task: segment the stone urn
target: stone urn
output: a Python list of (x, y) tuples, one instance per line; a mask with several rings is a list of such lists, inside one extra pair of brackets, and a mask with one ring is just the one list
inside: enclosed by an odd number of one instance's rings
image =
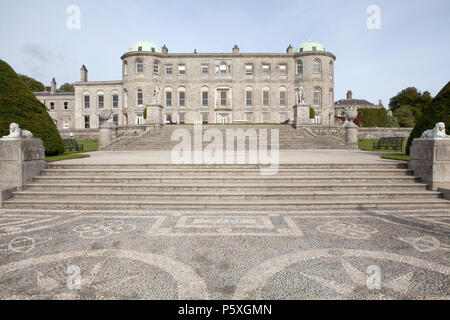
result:
[(353, 121), (357, 118), (358, 114), (358, 109), (355, 107), (348, 107), (350, 108), (346, 108), (345, 113), (346, 120), (344, 126), (356, 126)]

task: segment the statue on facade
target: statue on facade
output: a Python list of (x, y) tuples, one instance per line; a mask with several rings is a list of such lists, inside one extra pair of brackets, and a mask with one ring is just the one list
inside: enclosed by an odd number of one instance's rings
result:
[(19, 125), (16, 123), (11, 123), (10, 126), (10, 133), (8, 136), (4, 136), (1, 140), (14, 140), (25, 139), (29, 139), (33, 138), (33, 134), (29, 131), (20, 129)]
[(423, 133), (421, 137), (423, 139), (450, 139), (450, 136), (446, 134), (445, 127), (445, 123), (441, 122), (440, 122), (438, 123), (437, 123), (434, 129), (428, 130)]
[(160, 103), (160, 98), (161, 92), (160, 83), (158, 80), (158, 83), (156, 85), (153, 96), (153, 104), (155, 105), (159, 105)]
[(305, 103), (304, 95), (304, 91), (303, 87), (300, 87), (298, 90), (298, 97), (297, 101), (298, 99), (298, 104), (300, 105), (304, 105)]

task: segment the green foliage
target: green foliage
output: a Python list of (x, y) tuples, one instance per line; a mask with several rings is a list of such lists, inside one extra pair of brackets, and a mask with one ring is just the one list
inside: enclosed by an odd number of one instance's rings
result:
[(416, 118), (413, 111), (413, 107), (412, 107), (408, 105), (404, 105), (395, 111), (395, 115), (398, 120), (400, 127), (406, 127), (410, 128), (415, 126)]
[(387, 115), (387, 126), (391, 128), (398, 128), (400, 127), (398, 119), (394, 116)]
[(66, 92), (68, 93), (75, 92), (74, 84), (66, 83), (64, 84), (60, 87), (58, 91), (61, 92)]
[(386, 111), (384, 108), (372, 109), (366, 108), (362, 108), (358, 110), (359, 115), (358, 116), (359, 127), (387, 127), (388, 125), (388, 119)]
[(409, 138), (406, 152), (409, 154), (412, 141), (416, 138), (420, 138), (424, 131), (431, 129), (435, 127), (436, 123), (441, 122), (445, 123), (446, 127), (450, 125), (450, 81), (438, 94), (432, 101), (430, 105), (425, 109), (421, 118), (417, 122)]
[(25, 75), (18, 74), (18, 76), (32, 92), (46, 92), (44, 84), (32, 78)]
[(46, 155), (56, 155), (64, 152), (64, 144), (55, 125), (49, 115), (44, 105), (38, 101), (33, 93), (9, 65), (0, 59), (0, 136), (4, 136), (9, 134), (9, 125), (14, 122), (19, 124), (22, 129), (31, 131), (36, 138), (40, 138), (43, 142), (46, 151)]
[(311, 106), (310, 109), (309, 115), (310, 119), (314, 119), (315, 117), (315, 111)]
[(147, 108), (145, 108), (143, 114), (143, 118), (146, 119), (147, 119)]
[[(398, 119), (401, 127), (412, 127), (417, 121), (421, 116), (426, 107), (430, 105), (432, 98), (428, 90), (422, 93), (414, 87), (410, 87), (403, 90), (390, 100), (390, 108)], [(411, 126), (411, 117), (414, 119)], [(410, 110), (406, 113), (405, 109)], [(402, 120), (399, 118), (403, 118)]]

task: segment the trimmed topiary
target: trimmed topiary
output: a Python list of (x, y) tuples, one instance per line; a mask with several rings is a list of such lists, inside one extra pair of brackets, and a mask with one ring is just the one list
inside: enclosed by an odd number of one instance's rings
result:
[(40, 138), (43, 142), (45, 149), (47, 155), (57, 155), (64, 152), (64, 144), (56, 127), (49, 115), (45, 107), (35, 96), (9, 65), (0, 59), (0, 136), (9, 135), (9, 125), (14, 122), (19, 124), (22, 129), (31, 131), (36, 138)]
[(387, 114), (386, 109), (382, 108), (374, 109), (364, 108), (358, 109), (358, 114), (357, 121), (354, 122), (361, 127), (388, 127), (388, 118)]
[(436, 123), (441, 122), (445, 123), (446, 127), (450, 125), (450, 81), (438, 94), (432, 101), (430, 105), (425, 109), (421, 117), (417, 122), (409, 138), (406, 150), (407, 154), (409, 154), (412, 143), (415, 138), (420, 138), (423, 133), (424, 132), (435, 127)]
[(309, 117), (311, 118), (309, 119), (314, 119), (315, 117), (315, 112), (314, 108), (310, 107), (309, 110), (310, 110), (309, 114), (310, 113)]

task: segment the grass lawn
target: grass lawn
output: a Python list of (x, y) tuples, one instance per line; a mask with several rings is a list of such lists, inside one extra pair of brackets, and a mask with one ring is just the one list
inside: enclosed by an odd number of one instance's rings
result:
[[(411, 160), (409, 156), (405, 154), (406, 151), (407, 139), (405, 139), (403, 144), (402, 153), (395, 152), (394, 150), (390, 149), (386, 149), (376, 150), (376, 152), (389, 152), (380, 156), (385, 159), (408, 161)], [(379, 139), (362, 139), (358, 141), (358, 146), (360, 150), (371, 151), (373, 151), (373, 144), (379, 141), (377, 140)]]
[[(82, 153), (81, 153), (74, 151), (67, 151), (60, 155), (47, 157), (44, 159), (48, 162), (51, 162), (64, 160), (73, 159), (84, 158), (89, 157), (89, 155)], [(97, 151), (98, 149), (98, 141), (96, 140), (79, 140), (77, 144), (81, 144), (85, 147), (83, 152), (90, 152)]]

